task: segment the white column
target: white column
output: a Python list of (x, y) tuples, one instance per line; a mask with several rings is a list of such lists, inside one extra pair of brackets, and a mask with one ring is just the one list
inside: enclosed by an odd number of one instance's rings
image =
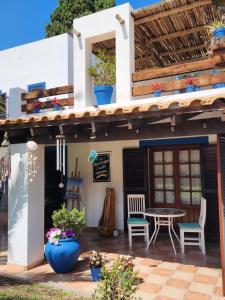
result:
[[(76, 109), (81, 109), (87, 106), (96, 104), (92, 91), (92, 84), (90, 75), (88, 73), (88, 66), (90, 66), (92, 62), (92, 45), (95, 43), (114, 38), (116, 39), (116, 102), (118, 103), (130, 101), (132, 98), (132, 74), (134, 70), (134, 26), (133, 17), (131, 16), (132, 8), (129, 4), (124, 4), (86, 16), (74, 20), (73, 24), (74, 32), (81, 34), (78, 36), (74, 33), (74, 92), (75, 100), (74, 104)], [(123, 25), (115, 18), (118, 14), (124, 21)]]
[(22, 102), (21, 99), (21, 94), (27, 91), (23, 90), (25, 89), (17, 88), (13, 88), (9, 90), (9, 95), (7, 101), (7, 114), (9, 118), (17, 118), (21, 117), (23, 113), (22, 114), (21, 107)]
[(22, 266), (28, 269), (38, 264), (43, 260), (44, 246), (44, 146), (40, 144), (37, 153), (39, 165), (38, 172), (31, 183), (29, 180), (27, 167), (28, 163), (28, 156), (26, 148), (26, 144), (16, 144), (11, 146), (11, 175), (9, 180), (8, 203), (8, 263)]

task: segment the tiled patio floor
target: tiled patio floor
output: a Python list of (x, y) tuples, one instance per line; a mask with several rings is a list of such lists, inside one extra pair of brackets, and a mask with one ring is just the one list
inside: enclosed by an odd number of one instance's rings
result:
[(49, 283), (58, 287), (69, 289), (80, 295), (86, 296), (90, 296), (93, 292), (96, 286), (91, 280), (87, 257), (91, 250), (99, 250), (105, 253), (108, 260), (112, 260), (121, 254), (134, 256), (135, 267), (139, 272), (140, 276), (143, 280), (139, 287), (137, 294), (143, 300), (159, 299), (168, 300), (172, 299), (199, 300), (208, 300), (206, 299), (219, 300), (225, 299), (222, 295), (222, 280), (221, 276), (219, 254), (219, 249), (218, 245), (207, 245), (207, 256), (203, 257), (199, 249), (190, 247), (183, 258), (180, 253), (175, 257), (173, 253), (171, 244), (167, 236), (161, 235), (156, 242), (155, 246), (145, 253), (143, 241), (140, 237), (136, 239), (132, 250), (129, 250), (127, 236), (123, 234), (116, 238), (111, 239), (99, 237), (97, 232), (93, 230), (87, 230), (81, 238), (82, 254), (74, 272), (65, 275), (55, 274), (47, 263), (28, 271), (23, 271), (18, 267), (6, 265), (7, 252), (0, 252), (0, 274), (22, 278), (40, 282)]

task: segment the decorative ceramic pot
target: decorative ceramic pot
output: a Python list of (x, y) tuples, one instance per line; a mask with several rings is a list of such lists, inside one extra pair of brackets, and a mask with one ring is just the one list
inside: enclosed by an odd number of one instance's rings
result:
[[(224, 88), (225, 87), (225, 83), (217, 83), (219, 84), (214, 84), (213, 87), (214, 89), (219, 88)], [(212, 74), (219, 74), (222, 72), (219, 70), (212, 70)]]
[(45, 256), (48, 262), (53, 269), (56, 273), (61, 273), (61, 274), (69, 272), (73, 270), (78, 259), (80, 252), (80, 245), (78, 241), (74, 238), (72, 239), (67, 239), (59, 240), (59, 243), (56, 245), (49, 242), (46, 244), (45, 251)]
[(155, 90), (154, 95), (155, 93), (155, 97), (160, 97), (161, 95), (161, 91), (159, 90)]
[(96, 97), (97, 103), (97, 105), (103, 105), (110, 104), (113, 91), (113, 87), (109, 85), (96, 85), (94, 88), (94, 92)]
[(186, 92), (191, 92), (195, 91), (195, 86), (193, 85), (187, 85), (186, 90)]
[(61, 110), (61, 105), (59, 104), (55, 104), (54, 106), (54, 110), (57, 111)]
[(220, 28), (216, 28), (212, 33), (213, 37), (218, 38), (218, 39), (221, 38), (225, 37), (225, 27), (218, 27)]
[(102, 280), (101, 279), (101, 268), (99, 267), (91, 267), (91, 269), (90, 267), (91, 271), (92, 281), (95, 282)]
[(41, 108), (37, 107), (36, 108), (35, 107), (33, 111), (35, 112), (33, 113), (40, 113), (40, 109)]

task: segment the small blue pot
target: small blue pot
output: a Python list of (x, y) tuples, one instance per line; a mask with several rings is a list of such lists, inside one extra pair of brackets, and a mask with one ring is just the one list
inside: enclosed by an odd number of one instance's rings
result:
[(45, 256), (48, 262), (54, 271), (61, 274), (67, 273), (73, 270), (78, 259), (80, 254), (80, 245), (78, 241), (74, 238), (72, 239), (67, 239), (59, 240), (59, 241), (58, 245), (52, 244), (49, 241), (46, 245), (45, 250)]
[(40, 108), (34, 108), (33, 112), (36, 113), (40, 113)]
[(109, 85), (97, 85), (95, 86), (94, 87), (94, 92), (96, 97), (97, 103), (97, 105), (103, 105), (110, 104), (113, 91), (113, 87)]
[(56, 111), (60, 111), (61, 109), (61, 105), (57, 104), (55, 105), (54, 106), (54, 110)]
[(155, 90), (154, 95), (155, 93), (155, 97), (160, 97), (161, 95), (161, 91), (159, 90)]
[(196, 89), (197, 88), (193, 85), (188, 85), (186, 88), (186, 92), (194, 92)]
[(221, 38), (225, 37), (225, 27), (218, 27), (220, 28), (216, 28), (212, 33), (213, 37), (218, 38), (218, 39)]
[(100, 281), (101, 279), (101, 268), (99, 267), (91, 267), (91, 271), (92, 281), (95, 282)]

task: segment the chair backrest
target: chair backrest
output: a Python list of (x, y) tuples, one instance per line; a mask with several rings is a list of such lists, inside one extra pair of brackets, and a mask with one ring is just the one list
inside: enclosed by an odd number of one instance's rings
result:
[(145, 209), (145, 195), (143, 194), (128, 194), (127, 197), (128, 215), (128, 217), (133, 214), (143, 214), (143, 212)]
[(202, 227), (200, 228), (204, 228), (206, 219), (206, 202), (207, 200), (205, 198), (201, 197), (201, 203), (200, 212), (199, 221), (199, 225)]

